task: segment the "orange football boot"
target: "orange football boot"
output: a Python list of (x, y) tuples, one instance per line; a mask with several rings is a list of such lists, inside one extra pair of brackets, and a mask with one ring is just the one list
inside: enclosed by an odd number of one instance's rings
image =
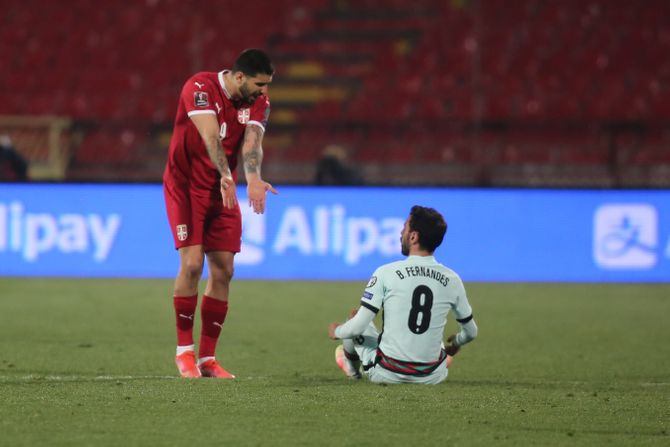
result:
[(200, 372), (203, 377), (207, 377), (225, 379), (233, 379), (236, 377), (221, 367), (215, 359), (211, 359), (204, 362), (199, 365)]
[(196, 361), (195, 353), (192, 351), (188, 351), (176, 356), (175, 361), (180, 373), (182, 378), (199, 378), (202, 376), (200, 371), (197, 366)]
[(343, 345), (338, 345), (335, 351), (335, 359), (338, 366), (344, 373), (348, 377), (354, 379), (361, 379), (361, 374), (359, 369), (360, 365), (360, 361), (352, 361), (347, 358), (344, 350)]

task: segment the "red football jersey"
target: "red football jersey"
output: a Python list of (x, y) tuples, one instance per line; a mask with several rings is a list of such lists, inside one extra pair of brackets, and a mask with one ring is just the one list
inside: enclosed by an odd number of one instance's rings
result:
[(201, 72), (194, 75), (185, 83), (179, 100), (166, 168), (163, 177), (165, 183), (174, 186), (189, 187), (191, 193), (202, 196), (216, 194), (220, 195), (220, 174), (212, 162), (202, 138), (190, 117), (197, 114), (214, 114), (217, 118), (220, 130), (219, 137), (226, 154), (228, 163), (235, 180), (237, 160), (246, 125), (257, 125), (265, 129), (270, 111), (270, 104), (267, 96), (261, 95), (251, 104), (241, 101), (233, 101), (226, 90), (223, 77), (226, 70), (217, 73), (213, 72)]

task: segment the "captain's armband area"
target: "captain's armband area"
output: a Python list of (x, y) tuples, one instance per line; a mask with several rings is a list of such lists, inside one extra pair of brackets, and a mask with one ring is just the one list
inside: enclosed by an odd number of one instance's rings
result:
[(368, 303), (364, 301), (361, 301), (360, 305), (365, 308), (376, 314), (379, 312), (379, 309)]
[(457, 319), (457, 322), (461, 324), (464, 324), (472, 320), (473, 319), (473, 315), (471, 313), (471, 315), (465, 318), (461, 319)]

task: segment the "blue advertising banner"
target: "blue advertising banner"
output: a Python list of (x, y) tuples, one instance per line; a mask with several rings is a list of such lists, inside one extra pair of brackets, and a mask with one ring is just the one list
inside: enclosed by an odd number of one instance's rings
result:
[[(328, 188), (279, 186), (280, 196), (269, 196), (265, 215), (253, 215), (244, 197), (239, 197), (243, 216), (243, 250), (236, 258), (236, 277), (251, 279), (287, 279), (364, 280), (381, 264), (401, 259), (399, 236), (410, 207), (416, 204), (437, 208), (448, 220), (449, 230), (435, 257), (471, 281), (670, 282), (670, 191), (518, 190), (410, 188)], [(174, 277), (178, 263), (166, 217), (161, 185), (1, 184), (0, 189), (0, 276)]]

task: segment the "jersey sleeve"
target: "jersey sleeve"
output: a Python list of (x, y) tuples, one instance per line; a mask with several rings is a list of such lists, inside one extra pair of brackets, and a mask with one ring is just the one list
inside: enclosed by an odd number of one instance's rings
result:
[(256, 125), (260, 126), (264, 131), (269, 119), (270, 109), (270, 105), (269, 98), (264, 95), (260, 95), (256, 100), (251, 108), (249, 122), (246, 124)]
[(372, 321), (377, 314), (367, 309), (363, 308), (358, 311), (354, 317), (342, 325), (338, 326), (335, 330), (335, 337), (342, 339), (353, 338), (362, 334)]
[(457, 287), (456, 292), (456, 299), (454, 305), (454, 311), (456, 319), (461, 323), (465, 323), (472, 318), (472, 309), (468, 300), (465, 288), (460, 278), (455, 285)]
[(379, 267), (373, 274), (367, 284), (361, 298), (360, 305), (376, 313), (380, 310), (383, 304), (384, 293), (383, 276), (383, 270)]
[(216, 115), (216, 111), (214, 107), (214, 97), (215, 91), (210, 81), (203, 77), (196, 75), (188, 80), (183, 87), (180, 100), (181, 100), (189, 117), (199, 114), (212, 114)]

